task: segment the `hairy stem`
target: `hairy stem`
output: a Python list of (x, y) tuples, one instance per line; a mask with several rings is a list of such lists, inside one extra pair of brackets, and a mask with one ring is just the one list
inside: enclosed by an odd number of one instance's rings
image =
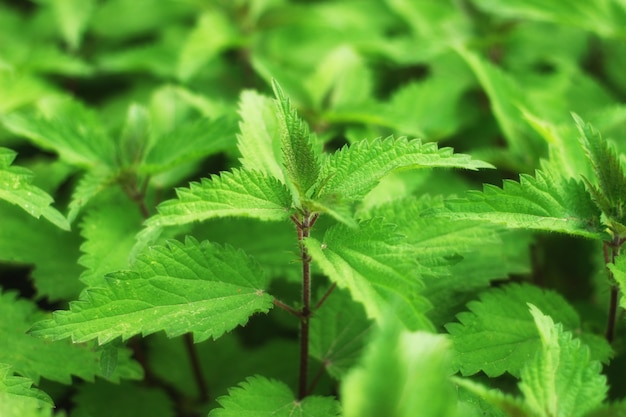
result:
[(318, 310), (324, 303), (330, 295), (334, 290), (335, 289), (337, 284), (334, 281), (332, 284), (324, 294), (320, 300), (318, 302), (315, 307), (315, 310)]
[(608, 267), (608, 263), (614, 263), (616, 257), (619, 253), (622, 242), (617, 236), (612, 242), (604, 242), (603, 251), (604, 249), (604, 260), (609, 275), (610, 293), (610, 298), (607, 325), (605, 335), (606, 340), (611, 344), (614, 339), (617, 314), (619, 309), (618, 298), (619, 300), (619, 287), (615, 281), (612, 271)]
[(298, 398), (303, 399), (307, 394), (308, 376), (309, 336), (311, 311), (311, 258), (304, 244), (304, 239), (310, 236), (310, 230), (317, 219), (317, 215), (304, 212), (300, 218), (293, 217), (292, 219), (297, 228), (302, 264), (302, 309), (300, 313), (300, 352), (299, 383)]
[(197, 350), (194, 343), (192, 333), (185, 333), (184, 338), (185, 346), (190, 360), (193, 374), (195, 382), (199, 392), (199, 400), (203, 403), (208, 402), (209, 396), (208, 387), (202, 371), (198, 355)]
[(301, 317), (301, 312), (281, 301), (275, 298), (273, 301), (273, 304), (278, 307), (299, 318)]

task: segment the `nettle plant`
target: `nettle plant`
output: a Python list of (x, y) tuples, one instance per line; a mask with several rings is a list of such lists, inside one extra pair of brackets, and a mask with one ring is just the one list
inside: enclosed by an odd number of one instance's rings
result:
[[(601, 367), (611, 359), (621, 288), (626, 282), (626, 262), (620, 250), (625, 240), (626, 179), (618, 152), (595, 130), (575, 115), (581, 141), (560, 137), (527, 114), (530, 124), (552, 139), (556, 153), (533, 175), (458, 197), (417, 196), (409, 192), (391, 195), (385, 179), (404, 171), (434, 168), (492, 169), (492, 165), (429, 142), (392, 137), (361, 141), (327, 152), (275, 81), (273, 99), (250, 90), (241, 93), (237, 144), (241, 165), (176, 190), (176, 197), (158, 204), (159, 191), (184, 177), (185, 165), (228, 148), (238, 127), (226, 115), (184, 125), (181, 132), (157, 125), (156, 110), (133, 104), (117, 141), (112, 141), (93, 114), (74, 102), (49, 103), (38, 115), (16, 113), (3, 117), (5, 126), (85, 171), (70, 199), (69, 220), (50, 206), (53, 198), (32, 183), (29, 171), (11, 165), (16, 153), (4, 148), (0, 154), (0, 196), (35, 218), (44, 217), (51, 224), (38, 223), (49, 247), (71, 248), (77, 238), (55, 230), (67, 229), (86, 206), (93, 207), (81, 220), (81, 280), (86, 286), (77, 301), (49, 316), (11, 291), (1, 294), (0, 410), (15, 415), (51, 415), (52, 398), (30, 384), (43, 378), (68, 384), (73, 374), (83, 379), (144, 380), (144, 385), (123, 382), (120, 388), (99, 381), (81, 386), (72, 415), (89, 415), (99, 409), (159, 415), (262, 416), (474, 416), (608, 416), (626, 412), (624, 403), (607, 403), (608, 384)], [(561, 294), (526, 283), (490, 283), (529, 270), (522, 254), (530, 241), (529, 231), (556, 232), (600, 241), (610, 287), (609, 310), (605, 338), (586, 330), (578, 313)], [(30, 219), (13, 207), (2, 206), (3, 216), (16, 218), (15, 234)], [(257, 327), (244, 345), (232, 337), (241, 326)], [(264, 333), (287, 335), (267, 343)], [(578, 149), (559, 154), (559, 143)], [(182, 94), (192, 107), (202, 101)], [(182, 340), (180, 345), (171, 344), (161, 335)], [(77, 289), (60, 286), (67, 296)], [(40, 236), (23, 236), (27, 244)], [(515, 390), (508, 375), (519, 381)]]

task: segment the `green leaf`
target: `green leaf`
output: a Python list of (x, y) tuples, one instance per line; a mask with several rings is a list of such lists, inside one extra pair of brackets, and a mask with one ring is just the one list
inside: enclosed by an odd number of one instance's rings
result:
[(217, 399), (222, 408), (214, 409), (209, 413), (209, 417), (337, 417), (341, 415), (339, 404), (331, 397), (308, 396), (302, 400), (297, 400), (287, 385), (277, 380), (271, 380), (258, 375), (248, 378), (238, 386), (230, 390), (228, 396), (224, 396)]
[(172, 417), (176, 415), (174, 405), (164, 390), (125, 382), (121, 384), (112, 384), (99, 380), (92, 384), (84, 384), (77, 387), (77, 393), (72, 397), (76, 407), (72, 409), (72, 417), (105, 417), (114, 415), (120, 417), (150, 416), (155, 417)]
[(272, 297), (264, 292), (268, 282), (262, 270), (243, 252), (207, 242), (200, 243), (189, 237), (184, 244), (177, 241), (170, 241), (167, 247), (159, 246), (150, 248), (147, 253), (137, 259), (131, 270), (114, 273), (107, 277), (106, 287), (86, 290), (79, 301), (70, 303), (70, 311), (55, 311), (52, 320), (39, 322), (30, 331), (34, 335), (59, 339), (70, 337), (77, 343), (97, 338), (101, 345), (120, 336), (124, 340), (136, 334), (146, 335), (163, 330), (170, 338), (189, 332), (193, 333), (195, 341), (199, 342), (211, 337), (216, 338), (238, 326), (246, 323), (251, 315), (260, 312), (266, 312), (272, 307)]
[(0, 202), (0, 219), (5, 219), (0, 228), (0, 260), (4, 263), (33, 266), (30, 276), (33, 280), (37, 298), (45, 297), (52, 301), (75, 299), (84, 286), (78, 279), (83, 270), (77, 263), (79, 256), (80, 238), (76, 232), (68, 233), (48, 223), (39, 221), (28, 215), (22, 210), (14, 206)]
[(316, 311), (310, 321), (310, 355), (321, 362), (330, 375), (338, 379), (342, 378), (358, 361), (372, 329), (372, 323), (367, 318), (362, 306), (354, 302), (347, 291), (335, 289), (320, 309)]
[(534, 177), (526, 174), (520, 174), (520, 182), (505, 179), (501, 188), (488, 184), (484, 185), (483, 192), (469, 191), (464, 199), (450, 199), (445, 201), (445, 209), (435, 209), (431, 214), (457, 220), (463, 219), (489, 222), (503, 225), (509, 228), (515, 228), (556, 232), (601, 240), (607, 238), (600, 221), (600, 212), (592, 201), (582, 182), (559, 177), (551, 166), (544, 164), (543, 170), (537, 170)]
[(40, 188), (31, 184), (33, 178), (33, 174), (30, 170), (20, 167), (11, 166), (17, 154), (13, 151), (6, 148), (0, 147), (0, 199), (7, 201), (20, 207), (34, 217), (38, 218), (42, 216), (58, 227), (64, 230), (70, 230), (70, 225), (66, 218), (59, 212), (49, 205), (53, 202), (53, 198)]
[(51, 410), (54, 406), (52, 399), (44, 392), (31, 387), (32, 381), (27, 378), (12, 375), (11, 366), (0, 362), (0, 415), (9, 417), (16, 416), (24, 417), (37, 416), (52, 416)]
[(92, 0), (53, 0), (49, 2), (53, 8), (56, 18), (58, 22), (58, 26), (71, 50), (75, 50), (79, 48), (84, 33), (94, 8), (95, 2)]
[(531, 313), (538, 329), (541, 341), (541, 348), (531, 361), (522, 369), (521, 376), (522, 380), (519, 387), (529, 407), (536, 415), (548, 417), (579, 417), (601, 405), (606, 397), (608, 389), (606, 382), (606, 377), (601, 374), (602, 368), (600, 362), (591, 360), (588, 348), (577, 339), (572, 338), (572, 333), (564, 331), (562, 324), (555, 324), (551, 317), (542, 313), (535, 305), (529, 304)]
[(58, 99), (39, 102), (41, 109), (40, 114), (24, 113), (12, 113), (5, 116), (1, 119), (7, 129), (15, 134), (26, 137), (39, 147), (57, 152), (63, 161), (80, 167), (89, 168), (99, 165), (114, 166), (116, 161), (114, 143), (107, 134), (96, 113), (77, 102), (70, 99)]
[(371, 142), (364, 140), (350, 146), (345, 147), (333, 154), (326, 157), (321, 167), (320, 179), (316, 185), (316, 191), (318, 198), (335, 195), (347, 200), (359, 200), (377, 185), (382, 177), (397, 169), (412, 169), (428, 167), (450, 167), (463, 168), (475, 170), (481, 168), (492, 168), (492, 166), (482, 161), (472, 160), (470, 156), (462, 154), (454, 154), (452, 148), (443, 148), (439, 149), (435, 143), (422, 143), (420, 139), (409, 140), (403, 137), (396, 139), (392, 137), (384, 139), (377, 139)]
[(284, 181), (284, 177), (280, 162), (281, 154), (279, 137), (280, 139), (279, 121), (277, 117), (275, 104), (273, 100), (254, 91), (243, 91), (240, 97), (239, 108), (239, 115), (242, 120), (239, 125), (241, 133), (237, 135), (238, 143), (238, 148), (242, 156), (241, 161), (243, 168), (251, 170), (255, 170)]
[(87, 171), (79, 180), (72, 194), (71, 200), (68, 206), (69, 210), (68, 215), (68, 221), (73, 222), (81, 211), (93, 198), (106, 189), (116, 185), (116, 173), (108, 167), (97, 167)]
[(620, 304), (622, 307), (626, 307), (626, 268), (626, 256), (622, 253), (615, 258), (613, 263), (606, 264), (610, 270), (615, 280), (618, 284), (621, 290)]
[(377, 417), (381, 416), (394, 417), (451, 417), (456, 415), (456, 395), (449, 377), (449, 342), (444, 336), (421, 332), (410, 333), (400, 330), (399, 326), (386, 323), (368, 347), (359, 367), (353, 369), (345, 378), (341, 387), (341, 397), (345, 417)]
[[(0, 293), (0, 315), (3, 319), (0, 323), (0, 363), (7, 363), (12, 364), (14, 371), (31, 379), (37, 383), (41, 377), (70, 385), (73, 375), (92, 382), (95, 376), (105, 377), (100, 366), (100, 353), (93, 345), (81, 344), (73, 344), (66, 341), (53, 343), (30, 336), (26, 332), (33, 323), (45, 317), (43, 313), (39, 312), (33, 302), (17, 298), (15, 292)], [(118, 365), (109, 379), (117, 382), (121, 378), (140, 379), (142, 375), (142, 370), (138, 363), (134, 362), (130, 359), (131, 351), (125, 348), (118, 349)]]
[(287, 176), (298, 192), (301, 197), (306, 197), (309, 190), (316, 182), (320, 173), (319, 158), (312, 145), (308, 125), (297, 113), (288, 97), (286, 97), (280, 85), (274, 80), (272, 84), (276, 98), (276, 102), (280, 129), (283, 161)]
[[(480, 300), (468, 303), (469, 312), (460, 313), (457, 317), (458, 323), (451, 323), (445, 326), (452, 337), (457, 358), (457, 365), (463, 375), (471, 375), (481, 371), (491, 377), (498, 376), (506, 372), (517, 376), (529, 358), (534, 356), (541, 346), (541, 339), (527, 306), (527, 302), (539, 306), (567, 329), (580, 333), (581, 323), (578, 314), (559, 294), (528, 285), (511, 284), (504, 287), (490, 290), (481, 294)], [(611, 349), (606, 349), (606, 342), (602, 342), (599, 337), (582, 332), (586, 338), (600, 347), (594, 352), (595, 359), (606, 360)]]
[(431, 305), (421, 294), (423, 283), (415, 272), (415, 266), (407, 255), (409, 250), (395, 230), (395, 226), (384, 222), (380, 218), (360, 223), (356, 230), (343, 225), (336, 225), (327, 230), (321, 243), (314, 238), (305, 239), (305, 244), (313, 260), (331, 280), (337, 283), (339, 287), (348, 289), (354, 300), (363, 304), (369, 317), (378, 320), (382, 319), (386, 311), (392, 308), (409, 329), (432, 328), (424, 313)]
[(87, 269), (80, 275), (80, 280), (90, 287), (98, 287), (105, 286), (105, 274), (129, 267), (129, 254), (135, 243), (135, 235), (141, 229), (142, 219), (139, 211), (131, 200), (120, 195), (109, 199), (91, 210), (83, 217), (80, 227), (84, 242), (81, 246), (81, 251), (85, 254), (77, 261)]
[(593, 126), (584, 122), (578, 115), (573, 115), (580, 134), (580, 139), (591, 163), (597, 180), (597, 186), (589, 179), (585, 178), (588, 189), (598, 206), (609, 219), (619, 222), (622, 229), (626, 223), (626, 176), (615, 148), (608, 143)]
[(147, 220), (146, 225), (151, 228), (172, 225), (178, 225), (220, 217), (230, 217), (234, 216), (251, 217), (267, 221), (278, 221), (288, 219), (291, 206), (292, 198), (287, 188), (278, 179), (266, 176), (258, 172), (241, 169), (236, 169), (231, 172), (224, 172), (219, 175), (212, 175), (210, 179), (203, 179), (200, 183), (192, 182), (189, 188), (177, 188), (178, 199), (165, 201), (158, 206), (158, 214)]
[(454, 377), (453, 380), (462, 390), (473, 394), (481, 400), (496, 407), (506, 413), (487, 414), (484, 410), (482, 414), (477, 414), (477, 416), (485, 416), (502, 417), (506, 416), (515, 417), (527, 417), (531, 416), (529, 408), (521, 399), (506, 393), (499, 389), (490, 389), (469, 379)]
[(211, 155), (224, 151), (234, 146), (234, 140), (236, 129), (236, 125), (233, 119), (229, 117), (222, 117), (215, 119), (204, 118), (179, 125), (169, 132), (155, 139), (155, 143), (149, 149), (139, 169), (142, 172), (149, 174), (159, 173), (183, 164), (193, 163)]

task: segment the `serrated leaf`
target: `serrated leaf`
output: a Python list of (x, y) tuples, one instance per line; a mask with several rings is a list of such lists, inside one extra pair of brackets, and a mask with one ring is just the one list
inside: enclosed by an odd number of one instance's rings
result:
[(601, 375), (602, 368), (600, 363), (590, 359), (589, 349), (577, 339), (572, 338), (572, 333), (564, 331), (562, 324), (555, 324), (551, 317), (542, 313), (538, 308), (529, 303), (530, 311), (538, 329), (541, 341), (541, 348), (531, 361), (522, 369), (521, 376), (520, 390), (523, 394), (527, 405), (537, 416), (554, 417), (579, 417), (599, 406), (606, 397), (608, 389), (605, 376)]
[(585, 178), (590, 193), (598, 206), (609, 219), (619, 222), (623, 226), (626, 222), (626, 203), (625, 199), (626, 191), (626, 176), (615, 148), (608, 143), (593, 126), (584, 122), (578, 115), (573, 115), (579, 131), (581, 141), (593, 168), (597, 182), (597, 188), (594, 186), (595, 182)]
[(289, 98), (285, 96), (283, 90), (277, 82), (273, 80), (272, 84), (276, 98), (277, 114), (280, 128), (281, 142), (283, 161), (287, 176), (298, 192), (299, 196), (306, 197), (309, 190), (316, 182), (320, 173), (319, 158), (312, 145), (310, 135), (309, 128), (305, 121), (298, 115)]
[(44, 392), (32, 387), (33, 381), (28, 378), (18, 376), (14, 376), (10, 365), (0, 362), (0, 415), (7, 416), (16, 416), (24, 414), (9, 413), (9, 410), (14, 407), (16, 408), (22, 405), (33, 409), (52, 408), (54, 404), (51, 398)]
[(42, 216), (58, 227), (64, 230), (70, 230), (70, 225), (66, 218), (50, 205), (54, 200), (50, 195), (38, 187), (32, 185), (33, 174), (30, 170), (21, 167), (11, 166), (17, 154), (17, 153), (7, 148), (0, 147), (0, 199), (7, 201), (12, 204), (17, 205), (34, 217), (38, 218)]
[(373, 327), (372, 322), (368, 320), (361, 305), (354, 302), (346, 291), (336, 289), (315, 313), (310, 321), (310, 355), (320, 361), (330, 375), (337, 379), (341, 379), (345, 373), (357, 363)]
[(72, 165), (87, 168), (91, 168), (97, 165), (114, 166), (116, 160), (114, 143), (107, 134), (102, 124), (95, 113), (78, 102), (68, 99), (61, 100), (40, 102), (41, 108), (40, 114), (24, 113), (12, 113), (1, 118), (2, 122), (13, 133), (27, 138), (41, 148), (51, 150), (59, 154), (62, 160)]
[(158, 214), (147, 220), (146, 225), (150, 228), (172, 225), (178, 225), (220, 217), (252, 217), (267, 221), (276, 221), (288, 219), (292, 200), (291, 195), (286, 187), (278, 179), (266, 176), (258, 172), (241, 169), (235, 169), (231, 172), (223, 172), (220, 176), (212, 175), (210, 179), (203, 179), (200, 183), (192, 182), (189, 188), (177, 188), (178, 199), (165, 201), (158, 206)]
[(483, 188), (483, 192), (469, 191), (464, 199), (458, 198), (445, 200), (445, 210), (435, 209), (431, 214), (457, 220), (463, 219), (489, 222), (503, 225), (509, 228), (538, 230), (563, 233), (601, 240), (607, 237), (601, 224), (599, 211), (592, 201), (583, 183), (570, 179), (560, 178), (549, 165), (544, 165), (543, 170), (537, 170), (534, 177), (524, 174), (520, 174), (520, 182), (504, 180), (502, 188), (487, 184)]
[(99, 380), (92, 384), (84, 384), (77, 387), (77, 392), (73, 397), (73, 402), (75, 406), (72, 411), (72, 417), (106, 417), (114, 415), (120, 417), (152, 416), (157, 417), (172, 417), (176, 416), (174, 404), (163, 390), (153, 387), (147, 387), (126, 382), (115, 385)]
[(620, 303), (621, 307), (626, 307), (626, 297), (624, 296), (626, 289), (626, 256), (622, 253), (617, 256), (614, 260), (614, 263), (607, 264), (607, 266), (610, 270), (615, 280), (618, 284), (621, 290)]
[(394, 417), (451, 417), (456, 415), (456, 395), (449, 377), (449, 342), (444, 336), (420, 332), (411, 333), (400, 330), (399, 326), (386, 323), (369, 346), (359, 367), (353, 369), (345, 378), (341, 387), (341, 397), (345, 417), (377, 417), (381, 416)]
[(430, 308), (429, 302), (420, 295), (424, 285), (415, 271), (415, 266), (407, 255), (407, 248), (402, 241), (402, 237), (395, 232), (395, 226), (384, 222), (379, 218), (360, 223), (358, 228), (354, 229), (340, 224), (328, 229), (321, 242), (313, 238), (306, 239), (305, 244), (313, 260), (331, 280), (337, 283), (339, 287), (348, 289), (354, 300), (363, 304), (369, 317), (378, 320), (382, 319), (386, 311), (393, 308), (408, 328), (413, 329), (431, 328), (431, 324), (423, 313)]
[(78, 181), (71, 198), (69, 205), (68, 220), (72, 223), (84, 207), (96, 196), (104, 190), (116, 184), (115, 180), (116, 176), (115, 172), (107, 167), (97, 167), (87, 171)]
[(350, 146), (345, 147), (333, 154), (327, 156), (323, 162), (319, 180), (315, 187), (317, 196), (322, 197), (330, 195), (339, 195), (342, 199), (353, 200), (359, 200), (377, 185), (382, 177), (397, 169), (414, 169), (428, 167), (450, 167), (463, 168), (475, 170), (481, 168), (493, 168), (490, 164), (476, 160), (472, 160), (470, 156), (462, 154), (454, 154), (452, 148), (443, 148), (439, 149), (435, 143), (422, 143), (420, 139), (409, 140), (405, 137), (397, 138), (389, 137), (385, 139), (377, 139), (371, 142), (364, 140)]
[(74, 342), (81, 342), (96, 338), (102, 344), (119, 337), (125, 340), (136, 334), (145, 335), (161, 331), (172, 337), (192, 332), (196, 342), (218, 337), (240, 325), (244, 325), (252, 314), (268, 311), (272, 306), (272, 297), (266, 293), (267, 279), (256, 263), (241, 251), (207, 242), (200, 243), (189, 236), (185, 243), (170, 241), (167, 246), (154, 246), (137, 259), (130, 270), (117, 272), (108, 276), (105, 288), (86, 290), (79, 301), (70, 303), (70, 310), (54, 312), (53, 319), (37, 323), (31, 330), (31, 334), (56, 340), (71, 337)]
[(140, 171), (149, 174), (156, 174), (186, 163), (196, 162), (206, 157), (226, 150), (234, 146), (234, 140), (236, 129), (236, 123), (232, 118), (226, 116), (214, 119), (203, 118), (196, 121), (191, 121), (178, 126), (169, 132), (155, 139), (139, 168)]
[(30, 273), (36, 292), (36, 298), (47, 298), (51, 301), (74, 299), (80, 292), (84, 286), (78, 279), (83, 269), (76, 263), (79, 256), (80, 238), (76, 232), (68, 233), (48, 223), (39, 221), (28, 215), (23, 210), (0, 201), (0, 219), (4, 219), (0, 228), (0, 261), (11, 264), (24, 265), (30, 265), (34, 267)]
[[(465, 390), (472, 393), (476, 396), (506, 413), (505, 416), (516, 417), (529, 417), (531, 412), (528, 407), (521, 399), (508, 394), (501, 390), (497, 389), (490, 389), (469, 379), (455, 377), (453, 379), (455, 383)], [(487, 415), (491, 416), (491, 414), (479, 414), (482, 415)], [(498, 413), (498, 417), (503, 415)]]
[[(480, 294), (480, 300), (468, 303), (469, 312), (464, 312), (457, 315), (458, 323), (449, 323), (446, 327), (452, 338), (457, 357), (457, 365), (463, 375), (471, 375), (481, 371), (491, 377), (498, 376), (506, 372), (517, 376), (529, 357), (533, 357), (541, 345), (540, 336), (527, 306), (527, 302), (538, 306), (566, 328), (580, 333), (580, 319), (577, 313), (559, 294), (528, 285), (511, 284), (504, 287), (490, 290)], [(606, 360), (606, 353), (611, 351), (600, 346), (594, 353), (595, 359)], [(584, 336), (591, 338), (594, 344), (601, 343), (600, 338), (583, 332)]]
[(214, 409), (209, 413), (209, 417), (335, 417), (341, 416), (339, 404), (332, 397), (309, 396), (300, 401), (296, 399), (288, 386), (280, 381), (267, 379), (261, 376), (255, 376), (248, 378), (238, 386), (229, 390), (229, 395), (216, 399), (222, 408)]
[[(105, 377), (100, 367), (100, 352), (91, 345), (81, 344), (72, 344), (66, 341), (53, 343), (30, 336), (26, 333), (29, 327), (36, 321), (46, 317), (43, 313), (38, 312), (35, 304), (29, 301), (17, 298), (15, 294), (11, 292), (0, 294), (0, 315), (3, 319), (0, 323), (0, 363), (11, 363), (15, 371), (38, 382), (41, 377), (67, 384), (71, 383), (73, 375), (92, 382), (95, 376)], [(118, 381), (122, 378), (139, 379), (143, 376), (141, 367), (130, 359), (131, 351), (125, 348), (118, 350), (119, 359), (117, 368), (109, 378), (113, 381)]]
[(280, 149), (280, 136), (279, 121), (277, 117), (275, 104), (273, 100), (254, 91), (243, 91), (240, 97), (239, 108), (239, 115), (242, 120), (239, 125), (240, 133), (237, 137), (238, 141), (237, 145), (242, 156), (241, 161), (243, 168), (255, 170), (284, 181), (284, 177), (279, 160), (282, 156)]

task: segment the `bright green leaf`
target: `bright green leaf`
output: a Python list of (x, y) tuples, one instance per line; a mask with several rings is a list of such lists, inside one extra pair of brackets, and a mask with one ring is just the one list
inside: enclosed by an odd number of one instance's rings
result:
[(347, 375), (342, 384), (341, 395), (345, 417), (415, 417), (451, 417), (456, 415), (456, 396), (449, 375), (449, 342), (444, 336), (421, 332), (410, 333), (388, 323), (379, 332), (367, 348), (360, 367), (355, 368)]
[(524, 174), (520, 174), (520, 182), (504, 180), (502, 189), (489, 184), (484, 185), (483, 192), (469, 191), (464, 199), (450, 199), (445, 202), (445, 209), (432, 210), (436, 215), (458, 220), (463, 219), (490, 222), (513, 228), (558, 232), (595, 239), (605, 239), (606, 235), (600, 222), (600, 213), (587, 192), (583, 183), (570, 179), (560, 178), (549, 165), (544, 165), (543, 170), (537, 170), (534, 177)]
[(267, 279), (256, 263), (241, 251), (205, 242), (201, 243), (189, 237), (184, 244), (176, 241), (170, 241), (167, 247), (159, 246), (150, 248), (147, 253), (137, 259), (130, 270), (117, 272), (107, 277), (106, 287), (90, 289), (83, 293), (80, 300), (70, 304), (70, 311), (56, 311), (52, 320), (39, 322), (31, 330), (32, 334), (59, 340), (70, 336), (74, 342), (81, 342), (96, 338), (102, 344), (119, 337), (125, 340), (136, 334), (146, 335), (163, 330), (170, 337), (192, 332), (197, 343), (211, 337), (216, 338), (240, 325), (244, 325), (252, 314), (268, 311), (272, 305), (272, 297), (265, 293)]
[(210, 417), (337, 417), (341, 415), (339, 404), (331, 397), (308, 396), (302, 400), (297, 400), (287, 385), (277, 380), (271, 380), (260, 376), (248, 377), (248, 379), (229, 391), (229, 395), (217, 399), (222, 408), (213, 409), (209, 414)]
[(58, 227), (65, 230), (70, 230), (70, 225), (66, 218), (54, 208), (49, 205), (53, 202), (53, 198), (40, 188), (31, 184), (33, 177), (32, 171), (21, 167), (11, 166), (16, 156), (15, 152), (6, 148), (0, 147), (0, 199), (7, 201), (20, 207), (34, 217), (38, 218), (42, 216)]
[(521, 376), (520, 390), (524, 396), (527, 405), (537, 416), (554, 417), (579, 417), (602, 404), (607, 394), (608, 389), (605, 376), (601, 375), (602, 368), (600, 362), (591, 360), (589, 349), (578, 340), (573, 338), (571, 332), (564, 332), (562, 324), (555, 324), (551, 317), (542, 313), (535, 305), (529, 304), (531, 313), (538, 329), (541, 341), (541, 346), (538, 352), (522, 369)]
[(51, 0), (50, 2), (58, 22), (58, 26), (71, 50), (75, 50), (79, 48), (81, 41), (89, 20), (92, 14), (95, 4), (94, 0)]
[(315, 264), (341, 288), (345, 288), (349, 290), (354, 300), (363, 304), (369, 317), (378, 320), (382, 319), (386, 311), (393, 308), (408, 328), (413, 329), (432, 328), (424, 314), (430, 307), (429, 303), (421, 294), (424, 285), (415, 271), (415, 266), (411, 261), (407, 247), (395, 230), (395, 226), (384, 222), (379, 218), (360, 223), (358, 228), (354, 229), (343, 225), (336, 225), (327, 230), (321, 242), (313, 238), (307, 238), (305, 244)]
[(51, 410), (54, 405), (52, 399), (42, 391), (31, 387), (32, 381), (27, 378), (12, 375), (11, 366), (0, 362), (0, 415), (10, 417), (16, 416), (25, 417), (38, 416), (40, 417), (52, 415)]
[(306, 197), (309, 190), (316, 182), (320, 173), (319, 158), (315, 151), (311, 141), (308, 125), (297, 113), (288, 97), (286, 97), (280, 85), (274, 80), (272, 85), (276, 96), (276, 103), (280, 130), (283, 161), (287, 176), (298, 192), (301, 197)]
[(482, 161), (472, 160), (470, 156), (462, 154), (454, 154), (452, 148), (443, 148), (439, 149), (435, 143), (423, 143), (419, 139), (412, 140), (402, 137), (397, 139), (390, 137), (385, 139), (377, 139), (371, 142), (365, 140), (343, 148), (335, 153), (326, 157), (321, 167), (320, 179), (316, 185), (316, 192), (318, 196), (336, 195), (343, 199), (358, 200), (362, 198), (377, 185), (382, 177), (397, 169), (413, 169), (431, 167), (449, 167), (470, 169), (475, 170), (481, 168), (492, 168), (492, 166)]

